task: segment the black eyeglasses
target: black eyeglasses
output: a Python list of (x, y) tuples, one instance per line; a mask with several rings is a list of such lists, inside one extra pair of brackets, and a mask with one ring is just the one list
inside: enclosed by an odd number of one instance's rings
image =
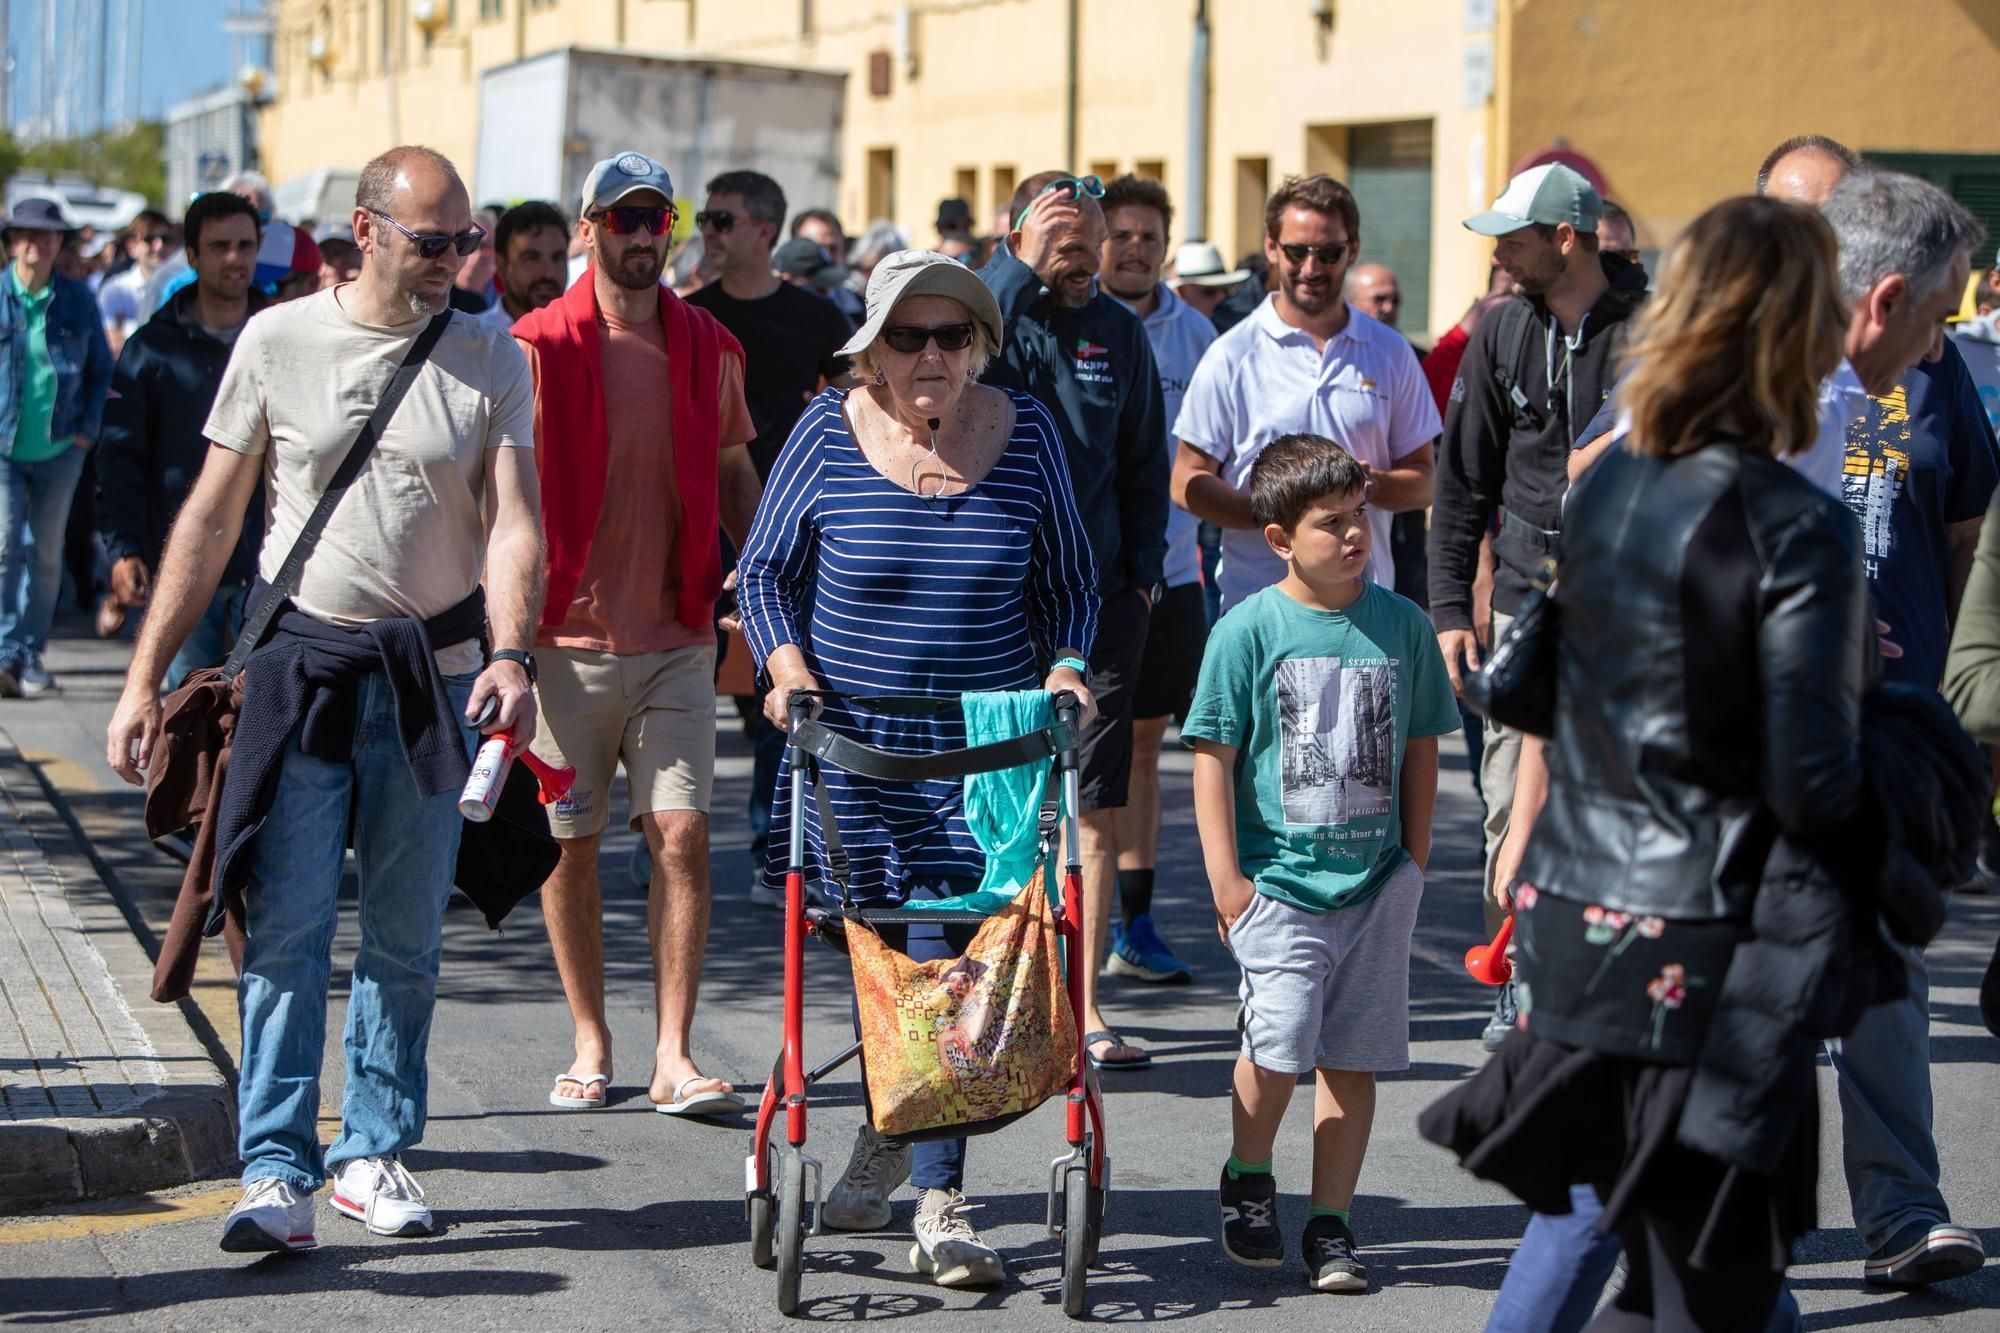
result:
[(622, 206), (606, 209), (597, 214), (595, 220), (613, 235), (632, 235), (644, 231), (656, 237), (667, 234), (672, 228), (675, 216), (671, 207)]
[(712, 228), (719, 234), (726, 234), (731, 230), (734, 220), (732, 212), (725, 210), (704, 210), (697, 213), (694, 218), (695, 226), (700, 229)]
[(1316, 258), (1322, 265), (1331, 266), (1340, 262), (1351, 246), (1351, 240), (1317, 246), (1300, 243), (1280, 244), (1279, 250), (1292, 265), (1302, 265), (1309, 255)]
[(479, 249), (487, 233), (484, 229), (476, 225), (466, 231), (452, 235), (440, 233), (420, 234), (414, 232), (387, 214), (377, 212), (373, 214), (410, 239), (419, 256), (429, 261), (441, 256), (447, 248), (453, 248), (460, 257), (469, 256)]
[(150, 233), (143, 238), (144, 244), (151, 246), (163, 246), (171, 243), (172, 237), (170, 232)]
[(934, 326), (900, 326), (885, 328), (880, 335), (883, 342), (897, 352), (907, 354), (921, 353), (933, 339), (941, 351), (959, 351), (971, 346), (974, 334), (974, 326), (968, 322)]

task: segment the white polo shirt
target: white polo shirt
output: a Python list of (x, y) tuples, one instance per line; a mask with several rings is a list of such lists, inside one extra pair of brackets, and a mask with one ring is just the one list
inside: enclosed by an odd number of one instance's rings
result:
[[(1277, 313), (1275, 294), (1213, 343), (1194, 373), (1174, 428), (1176, 438), (1221, 463), (1221, 479), (1244, 490), (1253, 461), (1268, 443), (1290, 433), (1312, 433), (1330, 438), (1378, 473), (1432, 443), (1441, 433), (1442, 421), (1411, 345), (1398, 333), (1349, 304), (1347, 326), (1320, 351), (1309, 334), (1284, 322)], [(1258, 530), (1224, 529), (1217, 581), (1225, 608), (1285, 577), (1286, 568)], [(1371, 507), (1372, 549), (1365, 576), (1384, 587), (1394, 587), (1394, 567), (1390, 544), (1391, 513)]]

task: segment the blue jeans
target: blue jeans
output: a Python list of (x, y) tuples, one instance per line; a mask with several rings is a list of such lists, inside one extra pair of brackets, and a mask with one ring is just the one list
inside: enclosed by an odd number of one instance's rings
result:
[(748, 821), (751, 834), (751, 861), (753, 882), (764, 874), (772, 830), (774, 801), (787, 740), (786, 735), (761, 715), (764, 694), (756, 696), (758, 712), (750, 724), (753, 753), (753, 772), (748, 804)]
[(87, 455), (84, 450), (72, 447), (52, 459), (32, 463), (0, 458), (0, 665), (16, 671), (45, 650), (60, 588), (68, 511)]
[(1900, 1229), (1919, 1219), (1933, 1225), (1949, 1221), (1949, 1211), (1940, 1189), (1940, 1165), (1932, 1130), (1933, 1107), (1929, 1055), (1929, 976), (1922, 952), (1898, 945), (1908, 974), (1908, 996), (1868, 1008), (1852, 1034), (1825, 1044), (1836, 1074), (1843, 1133), (1843, 1160), (1855, 1225), (1866, 1250), (1881, 1249)]
[[(1589, 1323), (1623, 1247), (1618, 1234), (1602, 1235), (1595, 1228), (1603, 1210), (1594, 1188), (1584, 1185), (1571, 1186), (1572, 1213), (1561, 1216), (1534, 1213), (1512, 1260), (1485, 1328), (1487, 1333), (1577, 1333)], [(1803, 1328), (1802, 1316), (1788, 1285), (1783, 1287), (1765, 1333), (1795, 1333)]]
[(165, 680), (165, 687), (168, 693), (178, 688), (193, 671), (222, 663), (232, 648), (244, 621), (248, 588), (245, 584), (220, 587), (202, 616), (170, 663)]
[[(335, 764), (302, 754), (295, 732), (285, 751), (272, 805), (250, 850), (246, 943), (239, 992), (243, 1042), (239, 1091), (240, 1144), (244, 1182), (276, 1176), (310, 1192), (323, 1183), (331, 1162), (399, 1152), (420, 1140), (426, 1117), (426, 1052), (439, 971), (442, 915), (452, 884), (462, 823), (455, 791), (420, 797), (399, 736), (388, 679), (378, 672), (359, 681), (352, 758)], [(353, 964), (345, 1039), (346, 1069), (341, 1134), (323, 1156), (316, 1131), (337, 898), (351, 830), (359, 881), (360, 943)], [(475, 676), (446, 677), (453, 705), (463, 711)], [(460, 724), (469, 757), (476, 733)]]

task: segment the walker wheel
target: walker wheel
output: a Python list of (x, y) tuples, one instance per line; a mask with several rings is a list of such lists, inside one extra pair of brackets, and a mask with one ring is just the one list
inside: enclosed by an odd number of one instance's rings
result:
[[(1064, 1314), (1072, 1318), (1082, 1318), (1085, 1312), (1088, 1271), (1097, 1251), (1096, 1220), (1093, 1215), (1088, 1163), (1071, 1167), (1064, 1174), (1064, 1219), (1061, 1288)], [(1096, 1211), (1096, 1217), (1102, 1217), (1101, 1208)]]
[(773, 1268), (776, 1262), (774, 1248), (775, 1220), (774, 1192), (779, 1183), (777, 1156), (775, 1147), (767, 1144), (765, 1151), (767, 1185), (762, 1191), (753, 1191), (745, 1197), (750, 1229), (751, 1261), (755, 1267), (767, 1270)]
[(776, 1223), (776, 1265), (778, 1280), (777, 1306), (781, 1314), (792, 1317), (798, 1308), (803, 1239), (806, 1227), (804, 1162), (796, 1146), (787, 1145), (779, 1154), (780, 1165)]

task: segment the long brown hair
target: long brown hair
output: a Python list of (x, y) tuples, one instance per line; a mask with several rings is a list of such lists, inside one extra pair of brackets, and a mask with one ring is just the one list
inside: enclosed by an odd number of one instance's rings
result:
[(1768, 198), (1740, 196), (1713, 206), (1697, 218), (1674, 247), (1658, 290), (1640, 319), (1630, 354), (1632, 370), (1620, 394), (1634, 421), (1626, 446), (1639, 454), (1671, 458), (1694, 452), (1726, 436), (1781, 457), (1805, 452), (1818, 436), (1818, 387), (1839, 363), (1848, 315), (1839, 287), (1836, 238), (1827, 223), (1814, 211)]

